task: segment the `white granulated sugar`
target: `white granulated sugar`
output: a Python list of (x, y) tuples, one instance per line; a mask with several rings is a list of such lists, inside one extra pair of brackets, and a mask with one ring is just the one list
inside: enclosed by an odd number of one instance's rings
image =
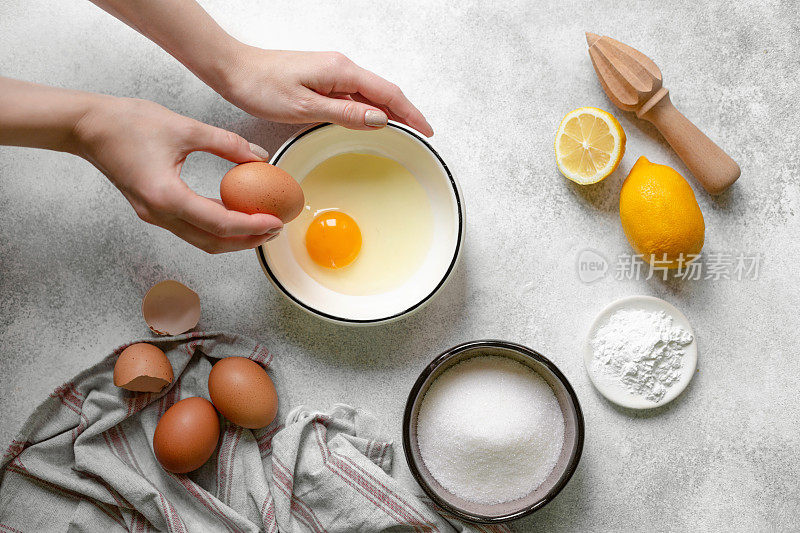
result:
[(672, 318), (662, 311), (652, 312), (635, 309), (621, 309), (612, 314), (607, 323), (598, 329), (591, 341), (593, 353), (592, 370), (620, 381), (629, 393), (641, 396), (657, 403), (664, 395), (669, 387), (679, 380), (685, 348), (693, 340), (691, 334), (682, 327), (673, 325)]
[(501, 356), (478, 356), (454, 365), (437, 378), (422, 400), (417, 421), (417, 438), (422, 459), (432, 475), (445, 489), (466, 500), (486, 504), (506, 502), (523, 497), (535, 490), (548, 476), (557, 462), (563, 445), (565, 426), (560, 406), (550, 386), (535, 372), (517, 361)]

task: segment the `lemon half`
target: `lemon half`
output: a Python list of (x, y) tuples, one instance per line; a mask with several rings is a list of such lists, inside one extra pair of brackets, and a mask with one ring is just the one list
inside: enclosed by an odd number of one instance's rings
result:
[(606, 178), (616, 169), (624, 154), (626, 142), (626, 136), (619, 122), (609, 113), (601, 109), (590, 107), (582, 107), (569, 112), (562, 120), (555, 137), (555, 153), (559, 170), (567, 178), (579, 184), (584, 185), (596, 183)]

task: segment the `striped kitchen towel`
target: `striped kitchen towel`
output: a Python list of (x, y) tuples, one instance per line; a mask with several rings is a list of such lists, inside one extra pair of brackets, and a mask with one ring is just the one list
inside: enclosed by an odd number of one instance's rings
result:
[(282, 407), (274, 424), (255, 432), (224, 422), (217, 452), (205, 466), (187, 475), (164, 472), (152, 453), (152, 436), (158, 420), (167, 409), (182, 398), (200, 396), (208, 399), (207, 380), (212, 360), (235, 355), (247, 357), (263, 365), (272, 376), (281, 399), (281, 381), (275, 378), (273, 355), (251, 339), (224, 333), (192, 333), (174, 337), (144, 340), (165, 350), (177, 378), (170, 387), (156, 394), (130, 392), (113, 386), (113, 366), (124, 346), (59, 388), (35, 410), (0, 462), (0, 533), (61, 531), (276, 532), (326, 532), (385, 531), (442, 532), (509, 531), (501, 526), (474, 526), (440, 515), (416, 487), (404, 487), (391, 476), (392, 444), (373, 434), (374, 424), (369, 416), (353, 407), (338, 405), (328, 414), (297, 407), (286, 415)]

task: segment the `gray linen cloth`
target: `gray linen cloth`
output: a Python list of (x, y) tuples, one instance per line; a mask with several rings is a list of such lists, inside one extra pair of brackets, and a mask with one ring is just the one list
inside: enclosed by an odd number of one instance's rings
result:
[(161, 415), (178, 400), (197, 395), (208, 399), (207, 381), (212, 359), (243, 355), (263, 365), (272, 376), (281, 402), (284, 398), (280, 381), (274, 377), (276, 358), (254, 340), (225, 333), (192, 333), (174, 337), (142, 340), (164, 349), (176, 374), (172, 385), (160, 393), (133, 393), (113, 386), (114, 361), (127, 344), (57, 389), (34, 411), (0, 463), (0, 532), (91, 531), (247, 532), (456, 531), (508, 531), (505, 527), (469, 525), (439, 513), (417, 487), (405, 488), (390, 476), (393, 444), (372, 434), (371, 416), (351, 407), (338, 404), (329, 414), (297, 407), (287, 414), (283, 405), (275, 422), (266, 428), (253, 431), (224, 422), (217, 451), (207, 465), (188, 475), (172, 474), (162, 469), (152, 453), (152, 434)]

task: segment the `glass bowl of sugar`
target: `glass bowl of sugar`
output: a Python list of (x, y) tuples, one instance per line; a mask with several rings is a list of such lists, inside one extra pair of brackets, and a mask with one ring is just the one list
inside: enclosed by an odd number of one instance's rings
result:
[(411, 390), (406, 406), (403, 424), (403, 441), (405, 456), (412, 474), (425, 492), (438, 506), (460, 518), (478, 523), (498, 523), (516, 519), (540, 509), (557, 495), (573, 475), (581, 455), (584, 438), (584, 420), (578, 399), (568, 380), (552, 362), (532, 349), (506, 341), (482, 340), (461, 344), (439, 355), (422, 372)]

